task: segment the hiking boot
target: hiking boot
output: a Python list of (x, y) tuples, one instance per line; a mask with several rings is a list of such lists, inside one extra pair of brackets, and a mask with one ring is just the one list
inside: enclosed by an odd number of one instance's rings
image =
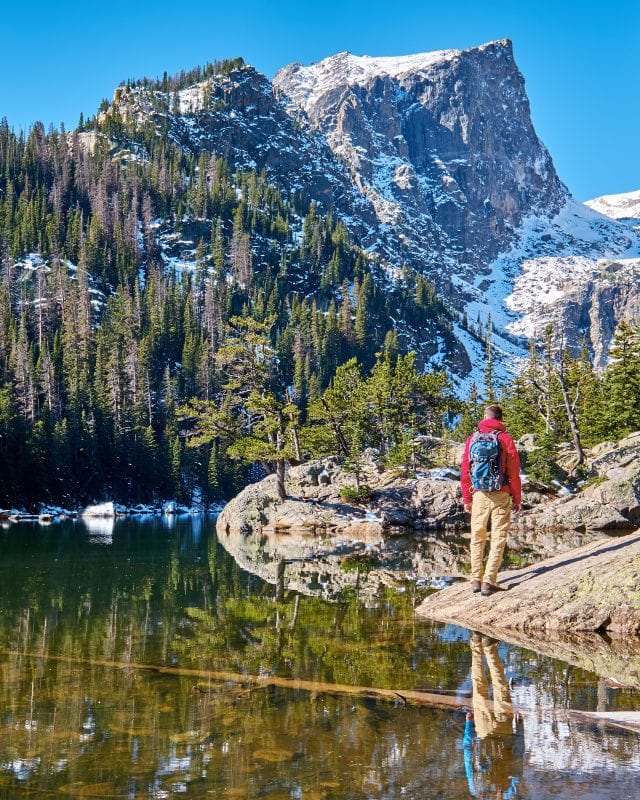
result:
[(471, 588), (473, 593), (477, 593), (481, 591), (481, 582), (477, 580), (473, 580), (471, 584)]
[(482, 596), (489, 596), (495, 593), (500, 592), (505, 590), (500, 587), (495, 585), (488, 582), (482, 582), (481, 587), (481, 592)]

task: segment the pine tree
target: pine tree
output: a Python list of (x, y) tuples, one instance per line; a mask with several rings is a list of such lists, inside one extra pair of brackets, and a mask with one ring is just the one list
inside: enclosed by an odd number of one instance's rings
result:
[(484, 388), (484, 393), (483, 398), (486, 404), (490, 404), (496, 402), (496, 393), (494, 373), (493, 340), (492, 342), (492, 324), (491, 315), (488, 315), (484, 344), (485, 346), (485, 361), (483, 378)]
[(367, 273), (362, 284), (358, 297), (358, 303), (356, 313), (354, 331), (355, 341), (362, 360), (366, 363), (368, 360), (367, 356), (371, 351), (371, 345), (373, 337), (373, 312), (372, 308), (373, 304), (373, 281), (370, 273)]
[(603, 391), (605, 402), (602, 412), (603, 418), (603, 428), (613, 438), (619, 438), (627, 433), (640, 429), (640, 330), (623, 321), (617, 327), (609, 353), (610, 363), (605, 373)]

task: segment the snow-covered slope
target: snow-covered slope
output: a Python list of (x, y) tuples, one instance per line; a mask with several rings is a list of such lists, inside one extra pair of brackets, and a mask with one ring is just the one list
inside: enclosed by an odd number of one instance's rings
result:
[(631, 192), (609, 195), (605, 195), (588, 201), (584, 204), (597, 211), (613, 219), (640, 219), (640, 190)]
[(484, 293), (484, 304), (500, 327), (510, 333), (538, 341), (549, 323), (562, 333), (567, 344), (576, 351), (586, 342), (591, 348), (596, 365), (601, 368), (606, 365), (609, 347), (618, 319), (640, 319), (640, 236), (638, 231), (610, 219), (574, 200), (569, 200), (560, 212), (551, 219), (530, 216), (521, 227), (519, 240), (512, 249), (494, 261), (491, 284)]

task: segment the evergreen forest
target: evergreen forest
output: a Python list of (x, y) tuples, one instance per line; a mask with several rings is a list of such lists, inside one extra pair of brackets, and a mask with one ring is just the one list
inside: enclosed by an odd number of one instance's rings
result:
[[(37, 123), (25, 138), (0, 122), (0, 504), (16, 507), (52, 503), (68, 506), (112, 497), (123, 503), (156, 502), (164, 498), (209, 504), (228, 498), (256, 474), (254, 459), (229, 458), (226, 451), (240, 434), (231, 423), (209, 440), (190, 436), (188, 414), (179, 412), (185, 403), (203, 403), (220, 410), (235, 391), (234, 405), (226, 419), (245, 417), (253, 429), (253, 415), (245, 407), (252, 391), (269, 390), (278, 401), (293, 404), (303, 424), (308, 406), (328, 388), (338, 366), (354, 357), (368, 371), (382, 352), (394, 360), (401, 348), (391, 316), (410, 321), (423, 337), (435, 339), (435, 329), (450, 330), (450, 313), (425, 278), (408, 272), (398, 284), (382, 292), (378, 263), (351, 241), (344, 225), (297, 194), (286, 197), (257, 172), (233, 173), (225, 160), (207, 152), (192, 156), (158, 131), (127, 131), (149, 157), (135, 158), (130, 140), (108, 138), (96, 118), (92, 132), (49, 130)], [(177, 268), (158, 245), (162, 238), (193, 243), (193, 258), (187, 268)], [(257, 338), (249, 361), (268, 354), (256, 372), (242, 358), (251, 324)]]

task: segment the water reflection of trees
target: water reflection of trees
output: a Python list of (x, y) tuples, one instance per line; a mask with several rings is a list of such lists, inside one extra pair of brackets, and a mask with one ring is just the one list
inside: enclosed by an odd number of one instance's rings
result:
[[(381, 592), (377, 608), (366, 608), (353, 593), (337, 604), (276, 588), (240, 570), (211, 537), (195, 538), (188, 524), (169, 533), (159, 525), (116, 526), (110, 548), (87, 544), (70, 526), (43, 535), (24, 529), (24, 535), (0, 538), (2, 593), (0, 679), (0, 796), (14, 797), (19, 789), (34, 795), (160, 797), (186, 788), (189, 797), (327, 797), (399, 796), (403, 785), (411, 796), (463, 797), (466, 783), (458, 746), (463, 724), (462, 715), (310, 692), (230, 684), (201, 677), (161, 674), (140, 664), (213, 669), (395, 688), (455, 689), (468, 678), (469, 660), (466, 640), (443, 635), (442, 628), (414, 621), (412, 593)], [(520, 677), (520, 690), (546, 685), (550, 702), (569, 704), (595, 688), (592, 676), (565, 675), (566, 666), (523, 650), (509, 651), (508, 671)], [(607, 745), (621, 764), (637, 756), (637, 745), (625, 736), (607, 737)], [(576, 727), (556, 727), (557, 741), (580, 752), (581, 738)]]

